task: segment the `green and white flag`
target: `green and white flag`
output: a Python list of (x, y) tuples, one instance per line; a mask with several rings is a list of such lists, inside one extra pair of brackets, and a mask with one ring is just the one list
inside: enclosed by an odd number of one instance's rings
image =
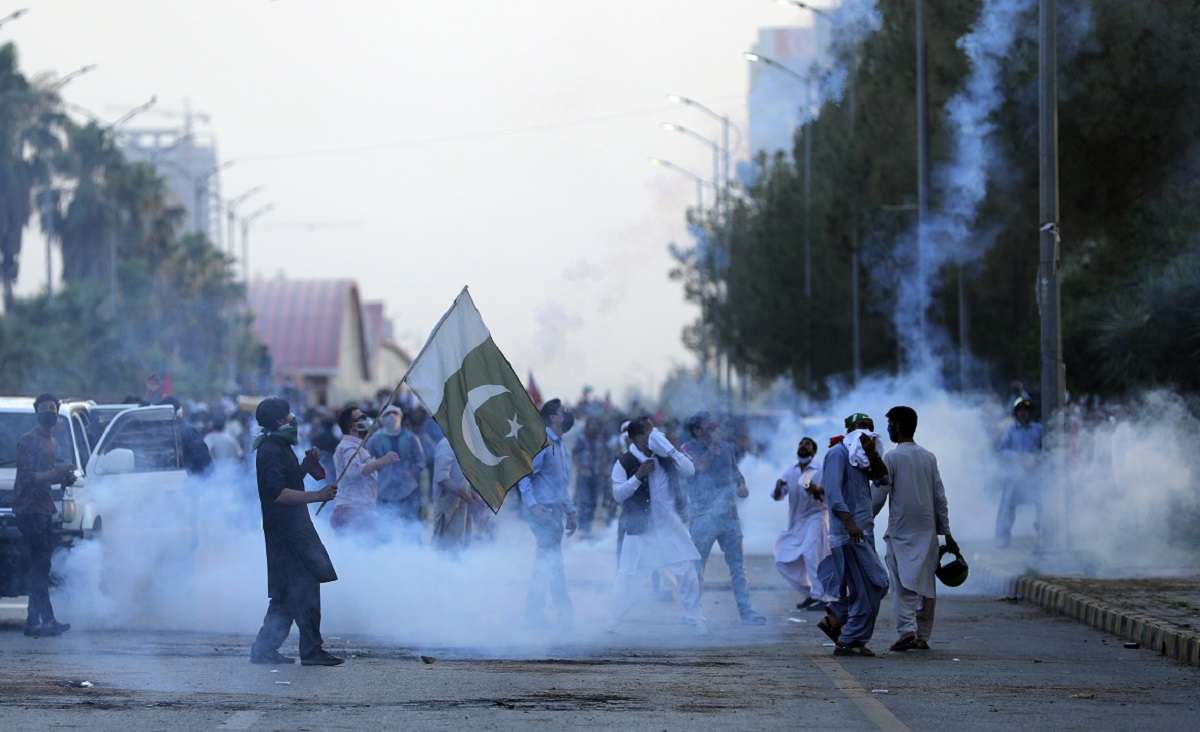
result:
[(465, 287), (450, 309), (441, 319), (410, 369), (406, 382), (421, 400), (442, 429), (468, 481), (494, 511), (498, 511), (508, 490), (531, 472), (532, 459), (545, 446), (547, 439), (543, 421), (509, 362), (494, 342)]

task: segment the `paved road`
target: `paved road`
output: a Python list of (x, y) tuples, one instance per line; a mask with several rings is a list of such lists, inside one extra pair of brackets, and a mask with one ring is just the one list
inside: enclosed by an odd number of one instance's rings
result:
[[(1143, 650), (1126, 650), (1119, 641), (1078, 624), (996, 598), (961, 595), (941, 598), (933, 652), (883, 655), (876, 659), (833, 659), (810, 614), (787, 620), (794, 596), (773, 584), (755, 597), (772, 622), (761, 629), (737, 626), (728, 590), (711, 586), (704, 601), (714, 629), (702, 638), (674, 622), (671, 606), (652, 602), (642, 607), (632, 628), (615, 637), (585, 631), (585, 641), (549, 637), (542, 646), (491, 650), (486, 658), (467, 649), (411, 648), (353, 636), (329, 638), (331, 649), (353, 657), (346, 666), (334, 669), (287, 667), (275, 671), (246, 662), (247, 635), (75, 631), (60, 639), (28, 639), (20, 635), (15, 606), (0, 612), (10, 621), (0, 626), (0, 730), (81, 726), (91, 729), (383, 729), (404, 725), (413, 729), (610, 728), (658, 730), (839, 728), (844, 729), (1194, 729), (1200, 706), (1200, 673)], [(883, 652), (894, 637), (888, 601), (877, 632), (876, 649)], [(719, 582), (723, 568), (718, 554), (708, 578)], [(767, 562), (759, 557), (755, 573), (766, 577)]]

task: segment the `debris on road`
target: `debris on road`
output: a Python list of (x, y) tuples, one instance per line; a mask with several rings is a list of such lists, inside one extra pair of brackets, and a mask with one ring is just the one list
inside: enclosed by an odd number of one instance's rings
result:
[(1086, 693), (1080, 693), (1072, 694), (1070, 698), (1077, 699), (1084, 699), (1086, 700), (1091, 699), (1095, 699), (1096, 695), (1092, 692), (1088, 692)]
[(876, 694), (889, 694), (889, 690), (887, 689), (873, 689), (872, 688), (871, 693)]
[(1122, 645), (1126, 649), (1138, 649), (1141, 647), (1139, 643), (1130, 641), (1131, 642), (1126, 642)]
[(436, 660), (433, 656), (421, 655), (420, 658), (422, 662), (428, 665), (433, 664)]
[(800, 624), (806, 624), (808, 620), (800, 618), (789, 617), (788, 622)]
[(275, 681), (274, 684), (277, 685), (289, 685), (292, 683), (289, 681)]

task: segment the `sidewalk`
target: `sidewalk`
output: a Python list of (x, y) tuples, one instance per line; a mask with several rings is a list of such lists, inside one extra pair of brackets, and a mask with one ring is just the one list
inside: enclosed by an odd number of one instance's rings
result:
[(1068, 554), (1034, 556), (1030, 545), (977, 553), (969, 558), (973, 574), (981, 575), (972, 583), (974, 590), (998, 593), (1034, 604), (1050, 612), (1070, 617), (1181, 662), (1200, 667), (1200, 576), (1195, 567), (1126, 567), (1114, 572), (1111, 567), (1107, 573), (1119, 575), (1102, 578), (1090, 576), (1085, 563)]

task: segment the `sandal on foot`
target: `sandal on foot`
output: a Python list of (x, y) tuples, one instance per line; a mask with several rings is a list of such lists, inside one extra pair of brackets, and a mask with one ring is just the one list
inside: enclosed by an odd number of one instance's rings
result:
[(917, 647), (917, 639), (915, 635), (910, 633), (902, 636), (891, 646), (890, 650), (894, 652), (904, 652), (913, 649)]
[(913, 647), (916, 650), (930, 650), (930, 646), (926, 640), (918, 639), (915, 643)]
[(841, 625), (834, 622), (831, 616), (827, 615), (816, 626), (836, 644), (840, 635)]

